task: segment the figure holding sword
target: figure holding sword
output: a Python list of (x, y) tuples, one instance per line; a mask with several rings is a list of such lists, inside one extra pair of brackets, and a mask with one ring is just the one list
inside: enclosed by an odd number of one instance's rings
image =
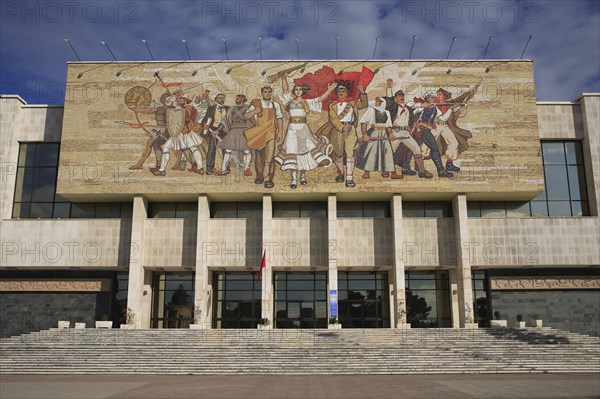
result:
[(216, 173), (215, 162), (217, 147), (222, 140), (225, 134), (221, 123), (224, 119), (229, 109), (229, 106), (224, 105), (225, 99), (225, 94), (217, 94), (214, 99), (214, 104), (210, 105), (204, 117), (200, 123), (203, 128), (202, 137), (208, 140), (208, 145), (206, 165), (206, 174), (209, 175)]

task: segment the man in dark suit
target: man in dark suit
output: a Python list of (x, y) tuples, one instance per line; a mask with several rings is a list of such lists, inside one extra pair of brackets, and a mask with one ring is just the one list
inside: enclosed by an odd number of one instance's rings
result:
[(215, 103), (209, 106), (205, 115), (201, 122), (201, 126), (203, 127), (202, 137), (208, 140), (208, 147), (206, 165), (206, 174), (210, 175), (216, 172), (215, 161), (218, 142), (224, 138), (223, 126), (220, 125), (227, 113), (229, 106), (224, 105), (225, 99), (225, 94), (217, 94), (214, 99)]

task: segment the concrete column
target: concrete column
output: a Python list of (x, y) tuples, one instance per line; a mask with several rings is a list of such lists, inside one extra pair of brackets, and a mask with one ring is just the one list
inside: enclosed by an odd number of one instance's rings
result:
[(209, 201), (206, 195), (200, 195), (198, 199), (197, 239), (196, 258), (195, 284), (194, 305), (194, 328), (208, 329), (212, 328), (212, 305), (212, 285), (210, 281), (210, 277), (208, 259), (205, 252), (207, 240), (209, 240), (208, 233), (208, 225), (210, 217), (210, 206)]
[(584, 93), (580, 98), (581, 110), (583, 122), (583, 133), (584, 135), (582, 145), (585, 169), (590, 211), (590, 216), (596, 216), (600, 215), (600, 183), (600, 153), (597, 148), (600, 148), (600, 96), (596, 93)]
[(458, 295), (458, 308), (460, 327), (471, 328), (475, 328), (474, 319), (471, 268), (469, 247), (470, 239), (468, 227), (467, 199), (465, 194), (458, 194), (453, 199), (453, 209), (455, 228), (455, 234), (457, 253), (456, 280)]
[(263, 210), (262, 231), (263, 253), (266, 249), (266, 266), (262, 273), (261, 279), (262, 283), (262, 301), (261, 314), (262, 318), (267, 318), (270, 322), (268, 328), (273, 328), (273, 311), (274, 307), (273, 296), (272, 267), (272, 263), (275, 255), (274, 251), (278, 248), (273, 241), (272, 210), (272, 199), (270, 195), (263, 195)]
[(452, 270), (452, 269), (448, 271), (449, 273), (449, 279), (451, 295), (451, 310), (452, 324), (452, 328), (460, 328), (459, 302), (458, 297), (458, 290), (457, 273), (456, 269)]
[[(336, 195), (328, 195), (328, 273), (328, 284), (329, 290), (338, 290), (338, 276), (337, 261), (338, 247), (337, 214), (337, 200)], [(331, 306), (329, 292), (327, 293), (328, 307), (328, 317), (331, 317)]]
[(132, 229), (131, 227), (131, 246), (129, 264), (128, 299), (127, 303), (128, 311), (133, 318), (133, 323), (136, 328), (150, 328), (151, 294), (151, 283), (152, 273), (144, 268), (144, 254), (145, 250), (144, 245), (144, 225), (147, 218), (147, 212), (148, 204), (146, 199), (141, 196), (135, 196), (133, 200)]
[(19, 95), (0, 95), (0, 121), (2, 145), (0, 147), (0, 173), (2, 176), (2, 190), (0, 190), (0, 228), (3, 219), (12, 219), (12, 214), (16, 182), (18, 155), (19, 157), (19, 139), (26, 141), (26, 136), (20, 132), (24, 130), (22, 127), (25, 117), (22, 107), (27, 104)]
[(396, 194), (392, 197), (390, 206), (391, 210), (394, 246), (394, 251), (392, 277), (390, 286), (393, 286), (393, 293), (392, 297), (393, 301), (390, 311), (390, 319), (391, 325), (397, 328), (406, 329), (411, 327), (406, 321), (407, 309), (406, 305), (405, 274), (405, 267), (403, 259), (403, 244), (404, 240), (403, 233), (402, 202), (402, 195)]

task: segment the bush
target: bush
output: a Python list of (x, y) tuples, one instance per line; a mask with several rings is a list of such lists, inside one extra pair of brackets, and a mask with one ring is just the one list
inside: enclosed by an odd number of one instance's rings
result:
[(270, 324), (270, 320), (267, 318), (261, 318), (258, 320), (258, 324), (261, 325), (268, 326)]
[(516, 319), (518, 322), (522, 322), (523, 320), (523, 316), (520, 314), (519, 313), (516, 317)]
[(494, 314), (494, 316), (496, 320), (500, 320), (501, 318), (501, 313), (499, 311), (495, 311)]

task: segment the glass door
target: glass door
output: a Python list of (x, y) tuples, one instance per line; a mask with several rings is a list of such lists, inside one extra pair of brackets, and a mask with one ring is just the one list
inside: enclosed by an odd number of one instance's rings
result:
[(326, 294), (327, 276), (326, 272), (274, 272), (275, 298), (275, 328), (327, 328), (327, 298)]
[(183, 273), (157, 272), (153, 274), (152, 285), (152, 301), (151, 324), (152, 328), (188, 328), (194, 317), (194, 273)]
[(258, 281), (257, 273), (237, 272), (215, 272), (213, 275), (213, 286), (215, 294), (213, 297), (213, 327), (226, 329), (231, 328), (256, 328), (258, 322), (261, 317), (261, 304), (262, 296), (261, 281)]

